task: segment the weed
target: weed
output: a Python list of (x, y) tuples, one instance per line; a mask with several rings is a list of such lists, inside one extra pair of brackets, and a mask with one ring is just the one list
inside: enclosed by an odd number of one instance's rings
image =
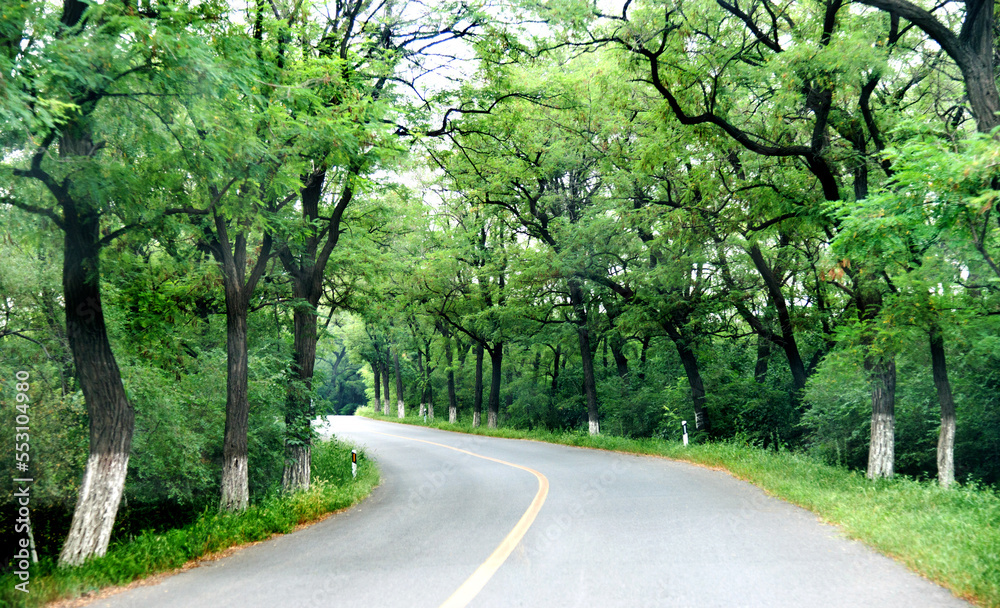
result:
[(178, 568), (190, 561), (237, 545), (263, 540), (273, 535), (290, 532), (298, 525), (315, 520), (328, 513), (351, 506), (366, 497), (379, 482), (379, 474), (375, 465), (359, 450), (359, 467), (357, 479), (352, 479), (350, 460), (351, 444), (334, 440), (313, 445), (312, 480), (310, 489), (292, 494), (272, 493), (261, 502), (238, 514), (206, 510), (190, 525), (160, 533), (148, 532), (110, 546), (105, 556), (91, 559), (76, 568), (57, 568), (52, 559), (43, 559), (31, 568), (30, 594), (13, 588), (19, 581), (13, 573), (0, 577), (0, 606), (33, 608), (57, 599), (75, 597), (106, 587), (120, 585)]

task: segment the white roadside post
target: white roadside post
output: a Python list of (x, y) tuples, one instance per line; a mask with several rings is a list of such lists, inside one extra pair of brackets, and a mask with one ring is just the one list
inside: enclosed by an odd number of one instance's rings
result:
[(356, 479), (357, 471), (357, 454), (356, 450), (352, 450), (351, 454), (352, 464), (352, 477)]
[(686, 446), (688, 445), (688, 436), (686, 424), (687, 424), (686, 420), (682, 421), (683, 437), (683, 445)]

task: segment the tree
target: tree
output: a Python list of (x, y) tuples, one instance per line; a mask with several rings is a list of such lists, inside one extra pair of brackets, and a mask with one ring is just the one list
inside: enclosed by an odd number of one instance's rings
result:
[[(92, 5), (76, 0), (64, 0), (61, 12), (53, 13), (46, 4), (27, 6), (12, 30), (5, 24), (2, 56), (14, 77), (5, 83), (4, 141), (18, 141), (24, 151), (6, 161), (5, 173), (19, 180), (5, 186), (4, 202), (47, 218), (64, 233), (63, 293), (67, 334), (78, 381), (86, 399), (90, 428), (90, 453), (70, 531), (59, 559), (61, 565), (75, 565), (106, 550), (124, 486), (134, 426), (134, 412), (122, 386), (121, 375), (108, 338), (101, 292), (101, 250), (133, 226), (139, 214), (140, 192), (121, 187), (125, 173), (112, 170), (122, 159), (102, 156), (116, 121), (114, 106), (126, 106), (169, 85), (178, 59), (198, 65), (201, 43), (193, 33), (200, 18), (182, 7), (165, 14), (152, 7), (146, 15), (138, 15), (133, 5)], [(23, 201), (18, 183), (27, 178), (45, 187), (52, 202), (40, 205)], [(52, 72), (45, 67), (50, 63), (64, 67)], [(111, 220), (115, 211), (125, 216)]]
[(961, 26), (957, 35), (931, 12), (905, 0), (856, 0), (861, 3), (889, 13), (895, 18), (904, 18), (920, 29), (943, 49), (959, 68), (978, 131), (982, 133), (989, 133), (1000, 124), (1000, 100), (994, 63), (996, 30), (995, 25), (995, 3), (988, 0), (965, 0)]

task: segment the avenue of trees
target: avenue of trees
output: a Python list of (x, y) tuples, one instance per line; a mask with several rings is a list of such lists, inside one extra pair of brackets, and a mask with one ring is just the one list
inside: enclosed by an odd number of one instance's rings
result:
[[(207, 506), (238, 511), (270, 492), (308, 487), (312, 418), (369, 405), (384, 414), (676, 440), (686, 419), (696, 441), (738, 440), (768, 448), (801, 450), (879, 478), (901, 473), (951, 483), (1000, 483), (1000, 125), (1000, 5), (990, 2), (653, 0), (609, 6), (569, 0), (512, 3), (206, 2), (38, 0), (0, 6), (0, 373), (5, 421), (14, 420), (13, 385), (19, 371), (30, 374), (31, 470), (38, 542), (69, 566), (104, 552), (113, 534), (128, 534), (133, 518), (164, 525)], [(3, 468), (16, 478), (13, 435), (0, 440)]]

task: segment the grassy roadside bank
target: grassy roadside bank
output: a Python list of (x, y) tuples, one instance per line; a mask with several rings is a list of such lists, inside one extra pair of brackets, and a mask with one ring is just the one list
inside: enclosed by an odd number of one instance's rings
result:
[(312, 482), (310, 490), (290, 495), (272, 495), (238, 515), (206, 511), (191, 525), (161, 533), (143, 533), (126, 542), (113, 543), (104, 557), (90, 560), (77, 568), (57, 569), (51, 559), (43, 559), (30, 570), (29, 594), (13, 588), (20, 581), (12, 572), (0, 578), (0, 606), (23, 608), (39, 607), (55, 600), (78, 597), (107, 587), (123, 585), (157, 574), (183, 567), (186, 563), (229, 548), (266, 539), (274, 535), (288, 533), (300, 525), (316, 521), (329, 513), (349, 507), (366, 497), (379, 483), (378, 468), (359, 450), (357, 479), (352, 479), (350, 453), (354, 446), (334, 440), (313, 445)]
[(685, 447), (676, 442), (542, 431), (527, 431), (508, 428), (490, 429), (437, 421), (428, 424), (415, 417), (401, 419), (375, 414), (370, 407), (357, 412), (370, 418), (487, 436), (534, 440), (575, 446), (665, 457), (723, 469), (766, 490), (770, 494), (813, 511), (825, 521), (839, 525), (848, 536), (861, 541), (907, 565), (910, 569), (944, 586), (958, 596), (984, 607), (1000, 608), (1000, 495), (993, 489), (964, 486), (942, 491), (936, 484), (899, 477), (892, 480), (869, 481), (861, 473), (823, 464), (806, 456), (789, 452), (775, 452), (733, 443), (698, 444)]

